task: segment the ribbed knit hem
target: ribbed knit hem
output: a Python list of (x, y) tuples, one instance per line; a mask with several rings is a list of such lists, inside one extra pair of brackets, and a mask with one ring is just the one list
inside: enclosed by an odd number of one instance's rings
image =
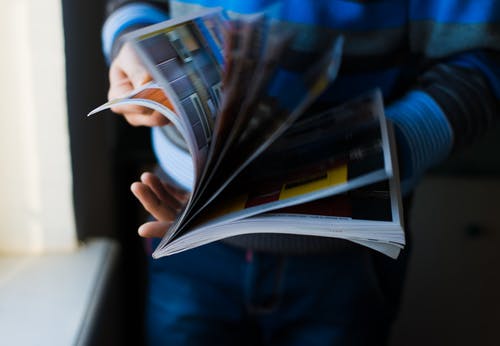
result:
[(433, 98), (426, 93), (421, 91), (412, 91), (402, 99), (396, 102), (386, 109), (386, 115), (395, 125), (396, 134), (398, 145), (400, 161), (402, 188), (403, 194), (407, 194), (414, 186), (425, 171), (433, 165), (439, 162), (448, 156), (451, 151), (453, 143), (453, 131), (451, 126), (445, 115)]
[(188, 191), (192, 191), (194, 182), (194, 166), (192, 157), (188, 152), (178, 146), (169, 139), (168, 134), (159, 127), (153, 127), (151, 132), (152, 146), (160, 166), (165, 172), (169, 176), (174, 180), (177, 185)]

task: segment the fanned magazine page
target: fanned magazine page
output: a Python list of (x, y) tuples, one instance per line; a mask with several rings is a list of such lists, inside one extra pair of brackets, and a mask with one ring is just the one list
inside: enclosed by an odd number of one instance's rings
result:
[(319, 111), (311, 106), (335, 79), (341, 63), (343, 38), (325, 30), (315, 33), (315, 40), (304, 39), (310, 34), (265, 17), (230, 20), (222, 10), (208, 10), (194, 16), (170, 20), (129, 33), (127, 38), (154, 80), (123, 98), (112, 100), (92, 111), (89, 115), (120, 104), (133, 104), (150, 108), (162, 114), (172, 122), (166, 132), (172, 144), (187, 149), (193, 162), (194, 185), (188, 202), (153, 253), (156, 258), (176, 253), (232, 236), (255, 233), (281, 233), (340, 238), (357, 243), (396, 258), (405, 244), (393, 128), (385, 120), (383, 99), (377, 89)]

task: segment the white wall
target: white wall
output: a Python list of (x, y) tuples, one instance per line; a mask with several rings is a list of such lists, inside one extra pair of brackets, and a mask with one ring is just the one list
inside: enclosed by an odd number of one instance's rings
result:
[(65, 90), (65, 62), (61, 2), (57, 0), (0, 0), (0, 103), (0, 253), (33, 253), (75, 249), (76, 237), (73, 211), (72, 188)]

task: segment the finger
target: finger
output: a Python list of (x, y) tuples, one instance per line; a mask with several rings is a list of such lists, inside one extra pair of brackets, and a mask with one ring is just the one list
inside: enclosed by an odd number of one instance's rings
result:
[(150, 114), (124, 114), (125, 117), (130, 124), (134, 126), (145, 126), (149, 127), (162, 126), (168, 125), (170, 122), (165, 116), (158, 112), (156, 110)]
[(130, 87), (133, 88), (133, 86), (127, 74), (122, 66), (120, 59), (119, 58), (119, 57), (113, 61), (109, 69), (109, 76), (110, 84), (113, 85), (126, 84), (130, 84)]
[(132, 192), (140, 202), (146, 210), (158, 220), (168, 222), (173, 221), (177, 214), (176, 210), (172, 209), (167, 203), (163, 203), (156, 195), (149, 186), (139, 182), (136, 182), (131, 185), (131, 190)]
[[(136, 126), (146, 126), (150, 127), (159, 126), (163, 126), (169, 124), (170, 122), (163, 114), (150, 108), (145, 107), (136, 105), (126, 104), (119, 104), (111, 107), (111, 111), (118, 114), (124, 115), (126, 119), (131, 125)], [(110, 100), (115, 98), (125, 96), (123, 95), (132, 91), (122, 87), (117, 87), (117, 88), (109, 92), (108, 97)], [(127, 92), (124, 90), (128, 90)], [(114, 96), (119, 95), (121, 96)]]
[(172, 224), (172, 222), (152, 221), (144, 224), (140, 226), (138, 230), (138, 234), (142, 237), (147, 238), (162, 238), (166, 233), (169, 228)]
[(168, 193), (172, 195), (180, 202), (184, 205), (186, 204), (189, 198), (190, 194), (190, 193), (184, 190), (166, 182), (162, 181), (163, 186)]
[(110, 86), (108, 92), (108, 100), (110, 100), (123, 97), (127, 95), (132, 92), (134, 88), (132, 84), (128, 78), (124, 77), (123, 77), (119, 79), (113, 79), (115, 80), (110, 79)]
[(119, 104), (112, 107), (111, 108), (112, 111), (116, 113), (125, 115), (126, 114), (150, 115), (154, 112), (151, 108), (148, 108), (141, 106), (130, 104)]
[(148, 172), (146, 172), (141, 175), (141, 181), (150, 187), (159, 199), (169, 204), (169, 207), (174, 209), (178, 211), (182, 208), (183, 204), (177, 199), (175, 195), (170, 194), (165, 188), (161, 180), (155, 175)]
[(150, 114), (134, 113), (128, 113), (118, 113), (119, 115), (123, 115), (129, 124), (133, 126), (148, 126), (146, 127), (164, 126), (170, 124), (170, 121), (164, 116), (158, 112), (154, 112)]

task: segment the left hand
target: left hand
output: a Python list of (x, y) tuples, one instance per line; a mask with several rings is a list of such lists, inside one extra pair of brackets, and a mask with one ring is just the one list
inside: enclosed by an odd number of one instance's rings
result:
[(158, 221), (147, 222), (139, 227), (138, 232), (141, 237), (148, 238), (159, 238), (163, 237), (168, 229), (187, 202), (190, 193), (181, 190), (161, 180), (156, 175), (146, 172), (141, 175), (140, 182), (134, 182), (131, 186), (131, 191), (144, 207)]

